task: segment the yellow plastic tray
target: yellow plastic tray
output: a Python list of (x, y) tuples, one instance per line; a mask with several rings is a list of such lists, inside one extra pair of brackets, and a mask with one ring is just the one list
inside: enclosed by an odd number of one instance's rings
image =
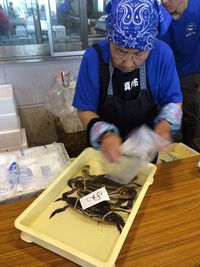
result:
[(167, 151), (163, 152), (159, 152), (157, 163), (167, 162), (190, 157), (194, 156), (199, 155), (199, 153), (193, 149), (189, 147), (182, 143), (174, 143), (170, 145)]
[(104, 172), (104, 166), (109, 163), (105, 160), (100, 152), (90, 148), (86, 148), (62, 173), (15, 221), (15, 227), (21, 231), (21, 238), (27, 242), (33, 242), (54, 252), (82, 266), (89, 267), (113, 267), (126, 237), (142, 201), (149, 186), (153, 181), (153, 177), (156, 171), (156, 166), (149, 163), (138, 175), (137, 182), (142, 185), (139, 190), (130, 214), (120, 212), (125, 221), (125, 225), (120, 235), (115, 225), (100, 223), (69, 208), (49, 219), (50, 214), (56, 209), (66, 205), (63, 201), (53, 202), (70, 188), (67, 187), (67, 180), (80, 174), (82, 167), (86, 164), (92, 166), (90, 170), (92, 174), (99, 174)]

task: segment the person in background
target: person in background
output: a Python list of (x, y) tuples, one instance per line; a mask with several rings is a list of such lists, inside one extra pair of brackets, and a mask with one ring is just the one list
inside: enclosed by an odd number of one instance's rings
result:
[(71, 26), (71, 20), (69, 16), (73, 16), (75, 13), (72, 7), (72, 4), (73, 0), (64, 0), (57, 2), (57, 25), (64, 25), (68, 30)]
[(43, 3), (40, 7), (40, 11), (39, 9), (40, 15), (40, 19), (42, 20), (46, 20), (46, 13), (45, 6)]
[(174, 53), (178, 74), (180, 78), (181, 87), (183, 95), (183, 109), (182, 132), (182, 142), (200, 152), (200, 148), (195, 143), (195, 135), (197, 130), (199, 119), (200, 107), (200, 1), (194, 0), (162, 0), (163, 5), (172, 17), (172, 21), (168, 30), (165, 35), (159, 37), (170, 46)]
[(7, 14), (8, 13), (9, 20), (10, 20), (13, 26), (11, 33), (13, 35), (17, 34), (16, 33), (16, 28), (18, 25), (18, 15), (13, 6), (13, 3), (11, 2), (9, 2), (8, 10)]
[(16, 19), (17, 18), (17, 14), (15, 10), (14, 11), (13, 3), (11, 2), (9, 2), (8, 11), (8, 15), (10, 19)]
[(2, 10), (4, 9), (0, 9), (0, 35), (9, 35), (13, 27), (12, 23), (10, 22), (8, 17), (6, 13)]
[(144, 124), (146, 124), (153, 128), (155, 132), (165, 139), (169, 140), (172, 134), (180, 128), (182, 113), (181, 107), (182, 97), (179, 81), (175, 66), (173, 54), (167, 44), (157, 39), (158, 31), (165, 32), (170, 22), (170, 17), (158, 0), (120, 0), (111, 0), (106, 7), (107, 16), (106, 23), (107, 39), (101, 41), (96, 45), (87, 49), (83, 57), (79, 72), (73, 103), (73, 106), (78, 109), (78, 114), (82, 123), (87, 129), (88, 138), (90, 145), (101, 150), (109, 162), (118, 162), (121, 156), (120, 145), (132, 130)]

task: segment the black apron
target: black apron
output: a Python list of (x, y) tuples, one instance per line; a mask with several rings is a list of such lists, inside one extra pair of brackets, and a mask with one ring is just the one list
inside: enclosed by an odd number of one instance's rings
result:
[[(123, 139), (124, 140), (131, 131), (136, 128), (144, 124), (148, 125), (149, 127), (153, 128), (153, 121), (157, 113), (157, 109), (155, 103), (153, 102), (149, 88), (147, 85), (146, 71), (145, 62), (141, 66), (139, 70), (130, 73), (126, 75), (120, 75), (121, 71), (113, 67), (112, 63), (108, 64), (105, 63), (102, 57), (100, 48), (97, 44), (92, 47), (94, 47), (100, 59), (99, 77), (100, 87), (100, 98), (98, 110), (97, 112), (101, 119), (113, 124), (117, 126)], [(131, 84), (134, 81), (138, 81), (139, 86), (138, 93), (136, 89), (136, 95), (132, 94), (124, 97), (120, 97), (120, 89), (124, 90), (125, 87), (121, 88), (122, 84), (125, 86), (125, 83)], [(139, 76), (137, 80), (137, 75)], [(120, 87), (119, 89), (116, 87)]]

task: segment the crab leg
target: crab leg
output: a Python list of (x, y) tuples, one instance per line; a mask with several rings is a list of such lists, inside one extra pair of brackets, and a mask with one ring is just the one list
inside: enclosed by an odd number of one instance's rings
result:
[(51, 218), (56, 214), (61, 212), (67, 209), (69, 205), (64, 206), (63, 208), (59, 208), (52, 212), (52, 213), (49, 218)]

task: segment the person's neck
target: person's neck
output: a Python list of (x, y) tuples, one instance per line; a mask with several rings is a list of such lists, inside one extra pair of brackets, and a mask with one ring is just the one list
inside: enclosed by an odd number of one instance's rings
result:
[(175, 20), (180, 18), (184, 12), (187, 8), (189, 0), (182, 0), (179, 6), (176, 11), (171, 14), (172, 16)]

